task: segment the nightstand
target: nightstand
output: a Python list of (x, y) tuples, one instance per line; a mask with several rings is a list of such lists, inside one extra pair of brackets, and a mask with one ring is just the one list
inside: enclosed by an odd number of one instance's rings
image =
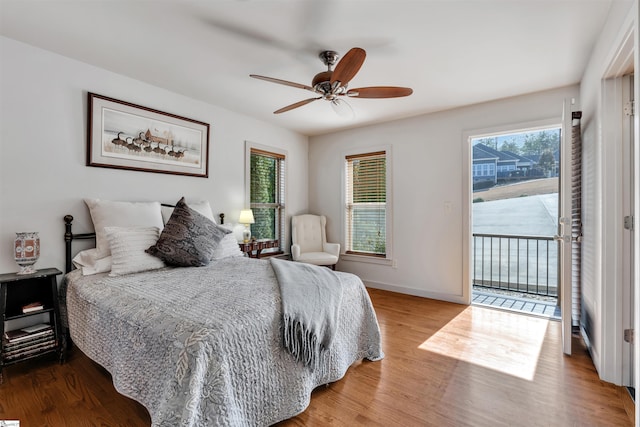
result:
[(272, 240), (266, 239), (264, 240), (256, 240), (245, 243), (239, 242), (240, 249), (250, 257), (255, 258), (260, 258), (262, 250), (272, 248), (279, 248), (279, 240)]
[[(60, 363), (64, 362), (65, 355), (64, 340), (61, 324), (56, 276), (63, 274), (60, 270), (53, 268), (37, 270), (34, 274), (20, 275), (13, 273), (0, 275), (0, 383), (2, 383), (2, 370), (4, 366), (20, 362), (51, 353), (57, 353)], [(9, 322), (18, 325), (13, 327)]]

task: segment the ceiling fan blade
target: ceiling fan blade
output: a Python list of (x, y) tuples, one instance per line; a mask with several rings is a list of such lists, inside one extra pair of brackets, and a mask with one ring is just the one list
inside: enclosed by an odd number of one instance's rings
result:
[(411, 95), (414, 91), (410, 88), (389, 86), (380, 86), (378, 87), (368, 87), (349, 89), (345, 95), (352, 97), (365, 98), (386, 98), (403, 97)]
[(251, 74), (250, 77), (266, 81), (284, 85), (308, 90), (314, 92), (315, 92), (313, 88), (310, 86), (293, 82), (288, 81), (269, 77), (259, 75)]
[(241, 25), (234, 24), (227, 20), (207, 16), (209, 11), (199, 10), (194, 13), (197, 19), (202, 22), (208, 27), (225, 33), (236, 38), (241, 38), (251, 43), (259, 43), (266, 47), (280, 49), (286, 51), (294, 51), (298, 50), (297, 46), (271, 36), (267, 33), (258, 31), (251, 28), (246, 28)]
[(315, 98), (310, 98), (290, 105), (282, 108), (278, 110), (274, 111), (274, 114), (278, 114), (289, 111), (296, 108), (300, 107), (322, 98), (323, 97), (317, 97)]
[(360, 48), (354, 47), (348, 51), (335, 67), (330, 82), (332, 85), (337, 81), (341, 82), (341, 86), (346, 86), (349, 82), (357, 73), (363, 64), (366, 57), (366, 52)]

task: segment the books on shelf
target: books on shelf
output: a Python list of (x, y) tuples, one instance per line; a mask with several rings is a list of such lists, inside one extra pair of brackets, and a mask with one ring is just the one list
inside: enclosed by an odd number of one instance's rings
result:
[(44, 323), (39, 324), (24, 328), (5, 332), (5, 338), (8, 343), (11, 343), (26, 340), (37, 338), (37, 337), (47, 335), (53, 335), (53, 329), (52, 325)]
[(16, 351), (28, 347), (38, 345), (54, 340), (53, 334), (46, 334), (44, 335), (38, 336), (28, 340), (19, 341), (11, 343), (5, 340), (3, 348), (5, 352)]
[(42, 351), (56, 348), (56, 339), (52, 336), (48, 336), (34, 341), (22, 342), (15, 345), (6, 345), (3, 354), (4, 360), (10, 360), (31, 355)]
[(10, 351), (4, 351), (3, 356), (4, 360), (9, 361), (30, 356), (40, 353), (47, 350), (55, 349), (57, 346), (55, 339), (52, 338), (48, 340), (38, 344), (34, 344), (26, 347)]
[(31, 356), (49, 350), (57, 348), (57, 343), (52, 325), (43, 323), (20, 329), (5, 332), (4, 337), (2, 356), (4, 360), (9, 361)]
[(41, 331), (51, 329), (52, 327), (50, 324), (46, 323), (39, 323), (41, 324), (37, 324), (27, 327), (20, 329), (30, 334)]
[(44, 309), (44, 304), (40, 302), (33, 302), (22, 307), (22, 310), (23, 314), (39, 311)]

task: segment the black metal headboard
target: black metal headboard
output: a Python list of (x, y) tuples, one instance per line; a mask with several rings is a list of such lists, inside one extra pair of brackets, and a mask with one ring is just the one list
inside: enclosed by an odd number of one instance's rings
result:
[[(71, 271), (73, 267), (72, 260), (72, 240), (95, 240), (96, 236), (96, 232), (88, 233), (74, 234), (72, 231), (72, 227), (73, 215), (64, 215), (65, 231), (64, 237), (65, 241), (65, 274)], [(224, 213), (219, 213), (220, 225), (224, 224)], [(162, 204), (162, 206), (171, 207), (176, 207), (173, 205)]]
[(91, 233), (73, 234), (72, 227), (73, 215), (64, 215), (65, 229), (65, 233), (64, 237), (65, 241), (65, 272), (67, 273), (72, 270), (72, 240), (88, 240), (93, 239), (95, 240), (96, 236), (95, 232)]

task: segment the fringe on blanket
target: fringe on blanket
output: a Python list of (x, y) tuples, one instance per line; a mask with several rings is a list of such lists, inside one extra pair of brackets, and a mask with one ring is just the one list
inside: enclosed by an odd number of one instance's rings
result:
[(319, 374), (323, 375), (327, 373), (327, 364), (320, 362), (326, 350), (319, 341), (317, 335), (307, 328), (305, 328), (304, 324), (291, 316), (283, 315), (283, 329), (284, 347), (293, 355), (295, 359)]

